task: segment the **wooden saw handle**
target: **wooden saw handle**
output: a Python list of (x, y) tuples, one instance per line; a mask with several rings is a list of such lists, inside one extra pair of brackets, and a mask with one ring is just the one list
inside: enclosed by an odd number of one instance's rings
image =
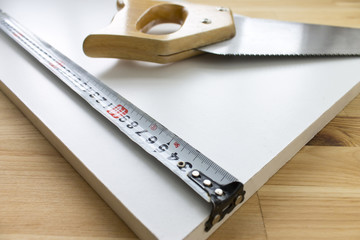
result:
[[(177, 4), (160, 1), (156, 1), (132, 0), (125, 2), (118, 0), (118, 5), (119, 11), (114, 17), (110, 25), (88, 36), (84, 41), (83, 47), (85, 54), (91, 57), (101, 57), (118, 58), (165, 63), (176, 61), (202, 53), (195, 48), (229, 39), (235, 35), (235, 28), (232, 15), (230, 9), (211, 6), (186, 3)], [(174, 23), (182, 26), (176, 31), (168, 34), (155, 35), (147, 33), (150, 28), (163, 23)]]

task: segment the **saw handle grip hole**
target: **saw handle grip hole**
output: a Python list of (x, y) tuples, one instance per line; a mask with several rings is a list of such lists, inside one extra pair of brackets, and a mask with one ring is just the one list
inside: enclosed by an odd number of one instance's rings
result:
[(181, 28), (187, 17), (187, 13), (186, 9), (182, 6), (174, 4), (160, 4), (162, 5), (157, 5), (147, 10), (139, 19), (136, 24), (136, 29), (141, 32), (153, 35), (164, 35), (173, 33), (177, 31)]
[(173, 23), (163, 23), (154, 26), (149, 30), (146, 32), (147, 34), (156, 35), (164, 35), (173, 33), (177, 31), (181, 28), (181, 25)]

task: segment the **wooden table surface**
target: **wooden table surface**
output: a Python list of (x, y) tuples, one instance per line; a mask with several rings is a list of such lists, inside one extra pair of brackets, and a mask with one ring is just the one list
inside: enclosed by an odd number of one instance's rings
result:
[[(276, 174), (238, 211), (212, 235), (210, 239), (360, 239), (360, 96), (358, 96), (289, 162)], [(0, 239), (138, 239), (133, 233), (54, 148), (9, 100), (0, 91)], [(232, 6), (233, 11), (249, 16), (345, 26), (360, 27), (360, 0), (229, 0), (220, 2), (225, 6)], [(209, 4), (219, 4), (214, 0), (207, 0)], [(193, 0), (193, 2), (206, 2), (203, 0)]]

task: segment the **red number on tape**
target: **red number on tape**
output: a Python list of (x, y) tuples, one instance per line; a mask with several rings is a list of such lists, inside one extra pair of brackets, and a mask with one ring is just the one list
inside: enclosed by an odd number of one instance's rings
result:
[(117, 105), (117, 106), (110, 110), (107, 110), (107, 111), (111, 116), (115, 118), (119, 118), (125, 116), (128, 112), (128, 111), (125, 107), (121, 105)]

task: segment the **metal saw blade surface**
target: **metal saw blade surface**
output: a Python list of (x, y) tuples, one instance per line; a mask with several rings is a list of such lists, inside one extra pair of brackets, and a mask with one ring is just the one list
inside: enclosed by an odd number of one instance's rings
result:
[(338, 27), (322, 25), (290, 22), (273, 20), (252, 18), (239, 15), (234, 15), (234, 19), (236, 27), (236, 35), (232, 39), (200, 48), (199, 50), (210, 53), (221, 55), (266, 56), (308, 56), (347, 55), (360, 55), (360, 29), (345, 27)]

